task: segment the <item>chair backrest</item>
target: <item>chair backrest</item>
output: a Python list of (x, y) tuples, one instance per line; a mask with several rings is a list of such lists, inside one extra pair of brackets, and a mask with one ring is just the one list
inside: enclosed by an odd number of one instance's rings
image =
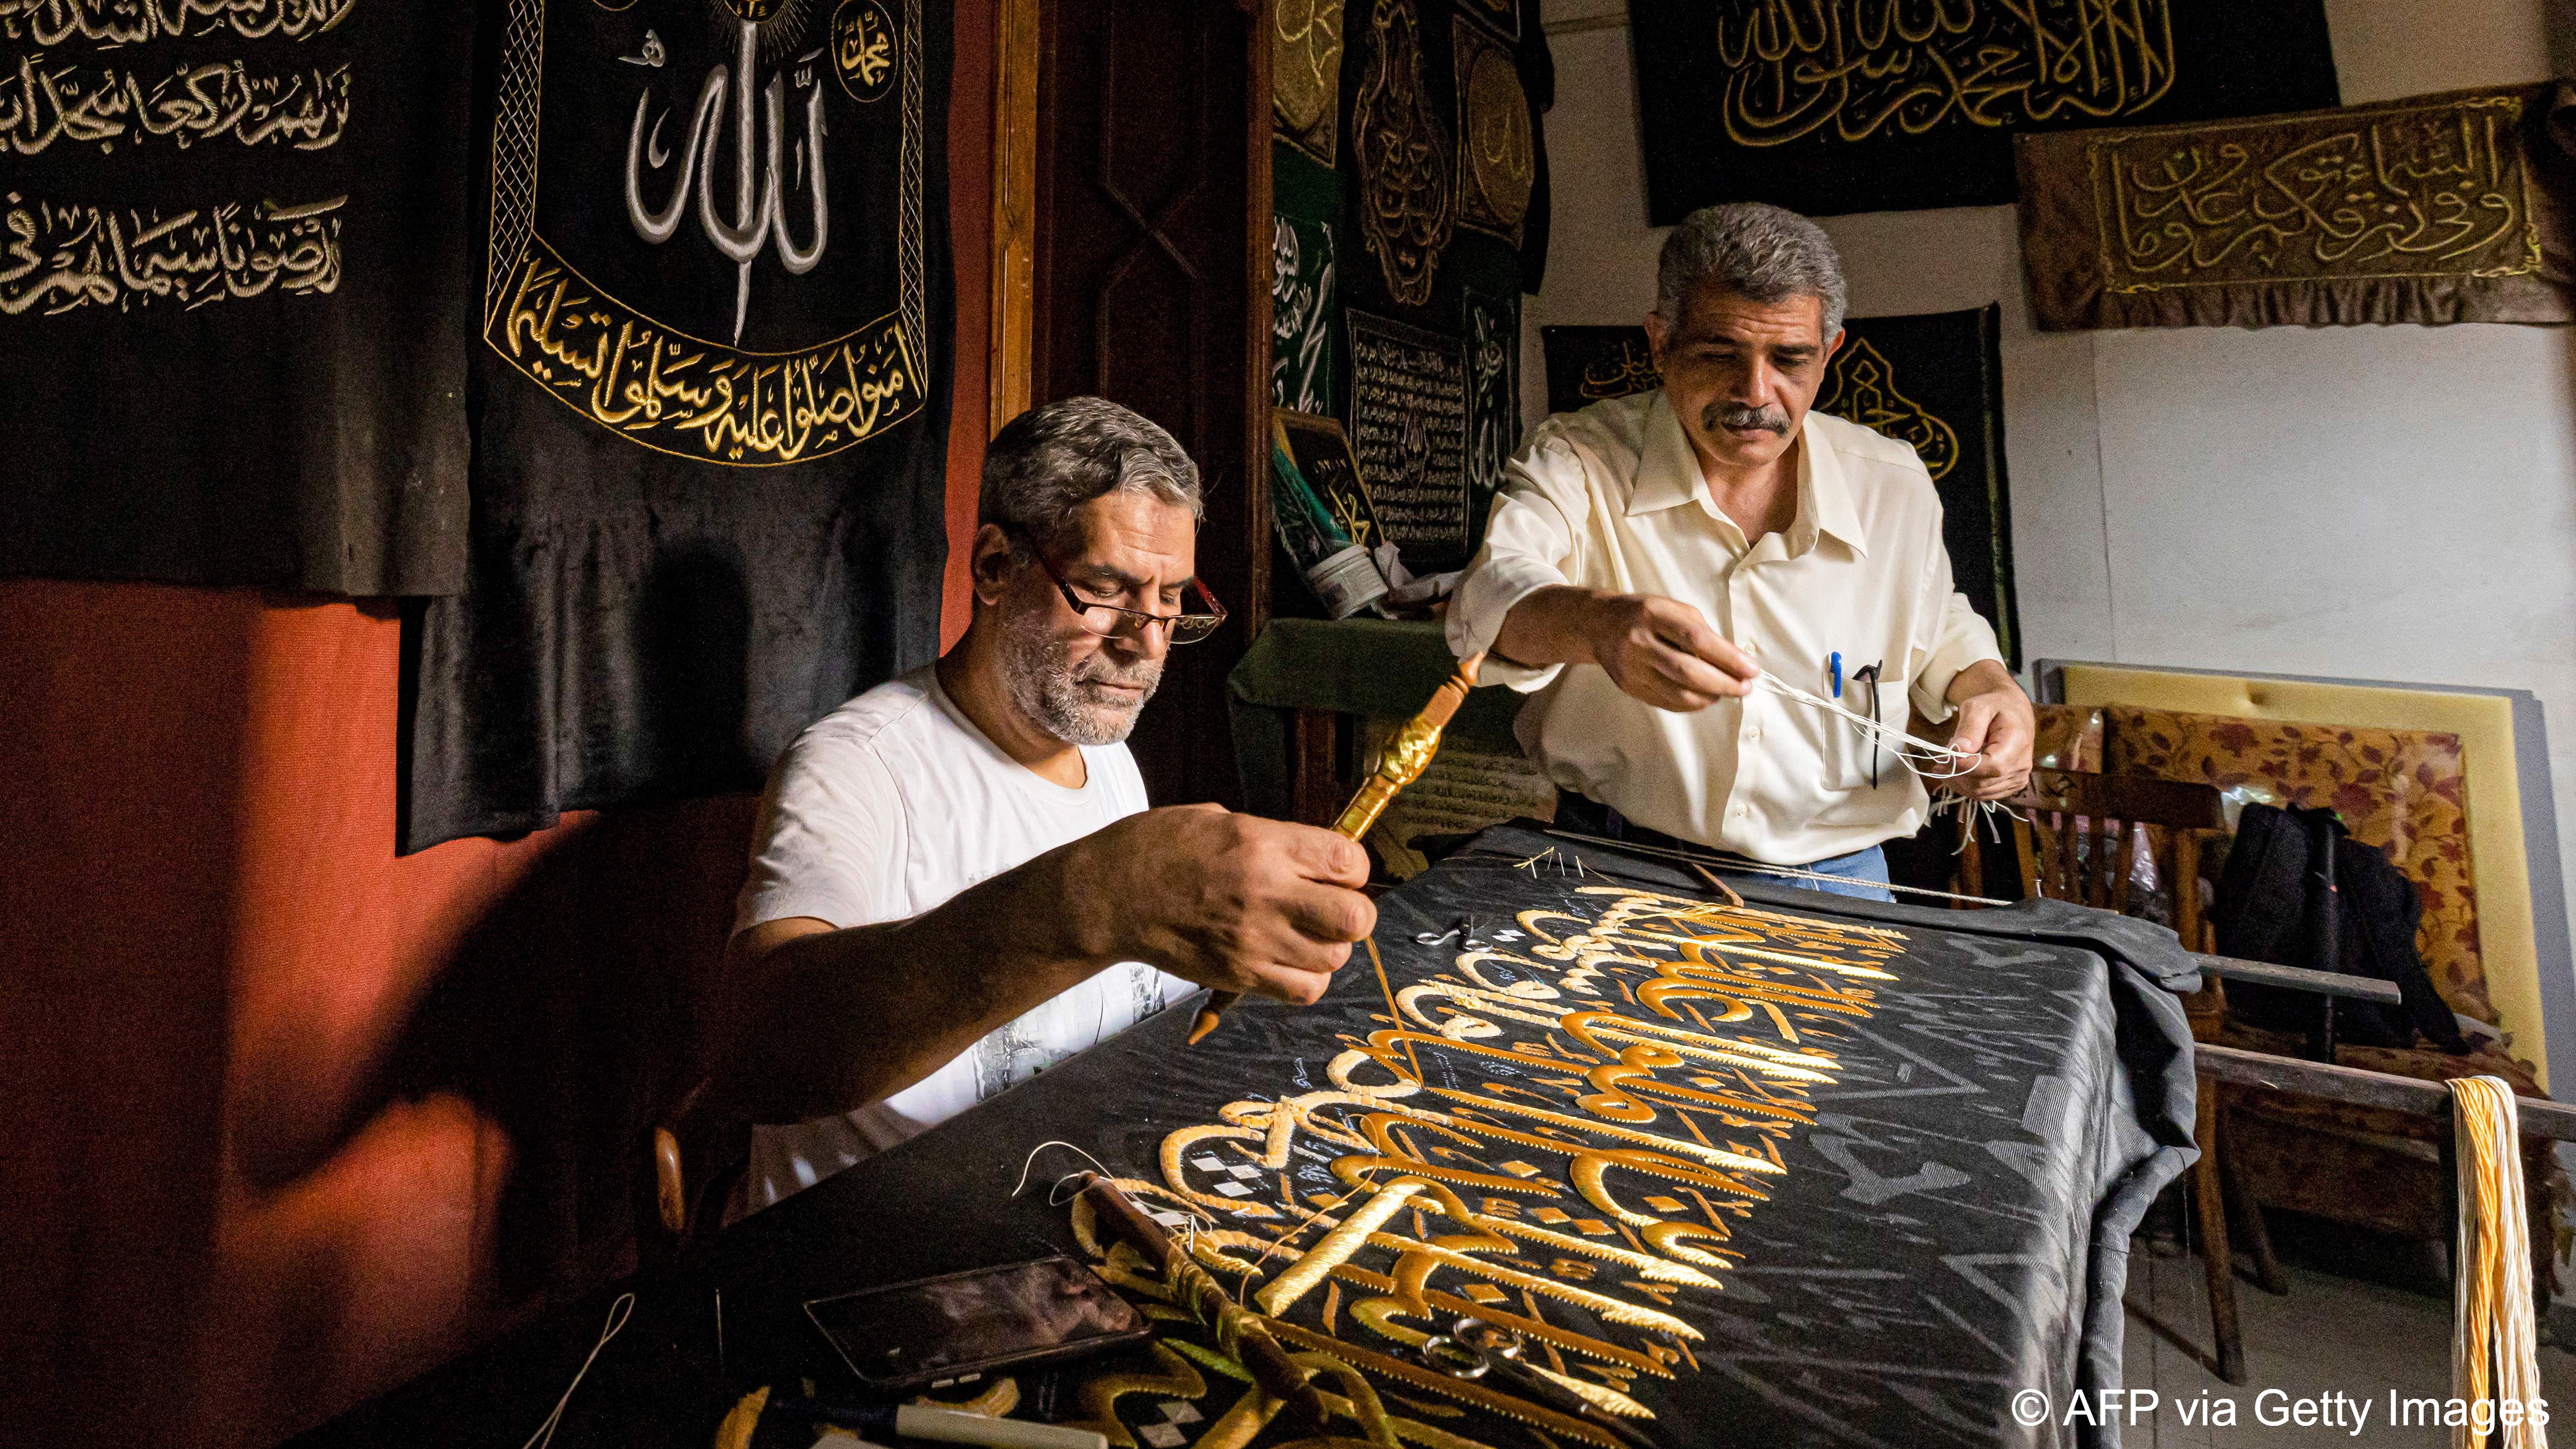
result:
[(2201, 917), (2197, 881), (2202, 841), (2226, 828), (2220, 793), (2210, 785), (2133, 776), (2035, 770), (2029, 789), (2012, 803), (2024, 818), (2011, 823), (2025, 894), (2075, 901), (2116, 912), (2128, 909), (2134, 836), (2146, 826), (2160, 876), (2167, 884), (2173, 904), (2173, 925), (2188, 950), (2212, 949)]

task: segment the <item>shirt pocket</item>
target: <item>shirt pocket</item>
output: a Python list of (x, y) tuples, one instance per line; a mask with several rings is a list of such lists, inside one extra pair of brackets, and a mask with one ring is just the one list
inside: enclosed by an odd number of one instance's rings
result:
[[(1908, 767), (1889, 743), (1842, 715), (1819, 712), (1826, 735), (1822, 754), (1826, 788), (1839, 792), (1864, 791), (1900, 783)], [(1876, 719), (1890, 735), (1902, 737), (1908, 721), (1908, 691), (1901, 681), (1862, 684), (1847, 679), (1839, 704), (1854, 715), (1870, 718), (1873, 690), (1877, 706)]]

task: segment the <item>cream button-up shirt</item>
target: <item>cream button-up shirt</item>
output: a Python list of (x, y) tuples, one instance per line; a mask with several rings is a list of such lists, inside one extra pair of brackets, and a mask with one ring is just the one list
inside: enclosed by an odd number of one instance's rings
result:
[[(1910, 705), (1936, 724), (1954, 713), (1945, 696), (1959, 670), (2000, 656), (1992, 629), (1954, 588), (1937, 493), (1912, 447), (1855, 424), (1810, 411), (1796, 448), (1798, 501), (1793, 526), (1751, 544), (1708, 494), (1694, 451), (1661, 389), (1548, 418), (1509, 466), (1482, 546), (1447, 612), (1447, 640), (1460, 657), (1491, 648), (1511, 607), (1539, 588), (1568, 584), (1685, 601), (1782, 682), (1831, 698), (1830, 655), (1841, 654), (1843, 707), (1868, 716), (1871, 702), (1853, 672), (1879, 663), (1877, 718), (1902, 731)], [(1481, 679), (1534, 694), (1516, 719), (1517, 738), (1559, 787), (1587, 795), (1656, 830), (1767, 862), (1803, 865), (1916, 832), (1929, 812), (1927, 789), (1906, 766), (1847, 722), (1762, 690), (1690, 713), (1667, 712), (1627, 696), (1597, 665), (1530, 667), (1489, 654)]]

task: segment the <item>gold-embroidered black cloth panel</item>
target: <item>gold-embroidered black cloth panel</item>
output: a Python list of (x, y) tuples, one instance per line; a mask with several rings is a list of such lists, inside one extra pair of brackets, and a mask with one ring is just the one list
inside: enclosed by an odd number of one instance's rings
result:
[(2562, 125), (2571, 94), (2563, 85), (2457, 92), (2337, 110), (2226, 122), (2021, 138), (2022, 239), (2036, 322), (2042, 329), (2484, 322), (2563, 323), (2575, 318), (2569, 208), (2576, 180)]
[(453, 593), (464, 577), (468, 437), (464, 395), (472, 312), (472, 10), (386, 0), (0, 0), (0, 371), (9, 381), (0, 489), (0, 574), (257, 586), (365, 595)]
[(1629, 0), (1651, 224), (1668, 226), (1699, 205), (1754, 199), (1816, 214), (2002, 203), (2014, 198), (2012, 135), (2120, 123), (2156, 124), (2332, 106), (2339, 101), (2323, 0), (1797, 0)]
[[(1846, 319), (1846, 342), (1831, 360), (1814, 408), (1867, 426), (1915, 448), (1943, 501), (1945, 538), (1957, 587), (1996, 630), (2003, 652), (2017, 670), (2021, 658), (2003, 426), (1998, 304), (1954, 312)], [(1552, 326), (1541, 329), (1551, 412), (1566, 412), (1662, 386), (1640, 326)]]
[(409, 619), (405, 845), (415, 849), (458, 835), (544, 828), (562, 811), (751, 788), (802, 726), (866, 687), (935, 655), (944, 529), (949, 310), (945, 150), (950, 14), (943, 0), (487, 0), (486, 29), (496, 37), (473, 401), (476, 446), (468, 590)]
[[(1095, 1160), (1188, 1242), (1197, 1261), (1315, 1375), (1333, 1421), (1303, 1442), (1450, 1449), (1624, 1449), (1598, 1419), (1425, 1366), (1422, 1340), (1471, 1315), (1516, 1331), (1530, 1366), (1669, 1449), (1719, 1445), (1959, 1447), (2117, 1444), (2117, 1426), (2064, 1422), (2070, 1391), (2117, 1386), (2128, 1228), (2188, 1159), (2194, 1097), (2180, 992), (2199, 980), (2168, 931), (2060, 903), (1977, 913), (1863, 904), (1750, 883), (1737, 910), (1687, 873), (1514, 825), (1499, 828), (1380, 900), (1379, 965), (1358, 954), (1311, 1009), (1245, 1001), (1202, 1047), (1185, 1048), (1186, 1004), (731, 1228), (674, 1268), (610, 1287), (299, 1442), (299, 1449), (507, 1443), (543, 1418), (595, 1342), (610, 1299), (633, 1287), (633, 1315), (565, 1409), (559, 1443), (700, 1449), (734, 1399), (761, 1384), (852, 1403), (865, 1395), (800, 1307), (812, 1298), (1068, 1251), (1087, 1258), (1161, 1328), (1160, 1342), (1084, 1361), (933, 1389), (934, 1399), (1095, 1429), (1120, 1449), (1252, 1449), (1301, 1439), (1250, 1386), (1244, 1365), (1054, 1184)], [(2015, 1394), (2047, 1394), (2051, 1423), (2016, 1423)]]

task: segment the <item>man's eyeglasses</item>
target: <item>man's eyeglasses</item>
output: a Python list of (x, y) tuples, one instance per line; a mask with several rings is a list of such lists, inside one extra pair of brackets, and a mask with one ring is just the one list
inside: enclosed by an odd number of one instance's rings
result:
[(1168, 628), (1171, 646), (1199, 642), (1212, 635), (1228, 615), (1202, 581), (1193, 576), (1184, 587), (1198, 607), (1178, 614), (1166, 615), (1093, 601), (1081, 597), (1033, 545), (1030, 554), (1059, 590), (1087, 632), (1104, 637), (1138, 637), (1157, 626)]

